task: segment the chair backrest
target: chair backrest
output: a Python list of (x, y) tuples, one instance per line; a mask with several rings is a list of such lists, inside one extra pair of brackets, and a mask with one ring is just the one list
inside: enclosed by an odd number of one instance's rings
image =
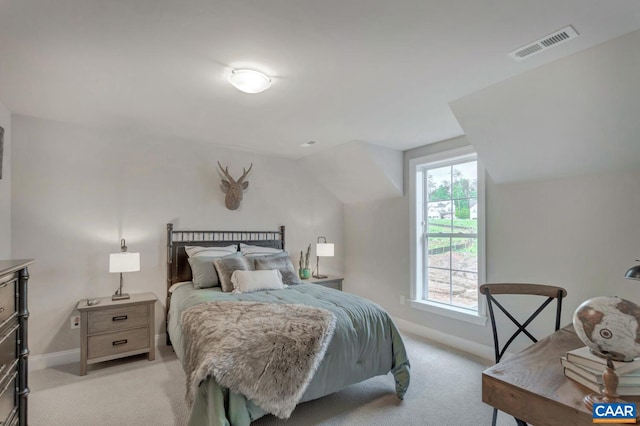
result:
[[(495, 362), (499, 362), (509, 346), (521, 332), (528, 337), (535, 343), (537, 340), (526, 328), (555, 298), (556, 302), (555, 332), (560, 328), (560, 320), (562, 304), (562, 299), (567, 296), (567, 291), (561, 287), (536, 284), (514, 283), (494, 283), (481, 285), (479, 289), (486, 297), (492, 328), (494, 340)], [(542, 296), (546, 298), (540, 306), (522, 324), (508, 312), (506, 308), (493, 296), (498, 295), (521, 295)], [(509, 338), (505, 344), (500, 347), (493, 307), (494, 303), (519, 329)]]

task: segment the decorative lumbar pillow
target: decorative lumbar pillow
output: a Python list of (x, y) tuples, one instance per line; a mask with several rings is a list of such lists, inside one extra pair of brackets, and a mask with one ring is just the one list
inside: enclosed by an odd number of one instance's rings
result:
[(195, 246), (185, 246), (185, 250), (189, 258), (196, 257), (218, 257), (225, 256), (236, 253), (238, 249), (237, 245), (233, 245), (217, 247)]
[(261, 256), (273, 254), (280, 253), (284, 252), (284, 250), (275, 248), (258, 246), (254, 245), (248, 245), (240, 242), (240, 250), (243, 255), (252, 257), (253, 256)]
[(282, 281), (282, 276), (278, 270), (255, 270), (251, 271), (237, 270), (231, 274), (231, 281), (233, 285), (233, 293), (247, 293), (262, 290), (279, 289), (283, 289), (284, 285)]
[(233, 291), (233, 284), (231, 281), (231, 276), (235, 270), (254, 270), (255, 268), (251, 259), (243, 256), (239, 251), (236, 254), (228, 256), (216, 258), (213, 262), (215, 268), (217, 272), (218, 276), (223, 292), (229, 292)]
[(276, 254), (251, 258), (254, 260), (255, 270), (268, 270), (275, 269), (279, 270), (282, 276), (282, 280), (284, 284), (302, 284), (288, 254), (285, 250), (284, 252)]

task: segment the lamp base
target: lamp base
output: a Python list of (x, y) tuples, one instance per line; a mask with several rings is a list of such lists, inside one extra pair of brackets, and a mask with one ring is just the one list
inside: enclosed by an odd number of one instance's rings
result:
[(125, 293), (126, 294), (115, 294), (112, 296), (112, 300), (119, 300), (130, 299), (130, 298), (129, 294)]
[(324, 278), (328, 278), (328, 276), (326, 275), (312, 275), (313, 278), (324, 279)]

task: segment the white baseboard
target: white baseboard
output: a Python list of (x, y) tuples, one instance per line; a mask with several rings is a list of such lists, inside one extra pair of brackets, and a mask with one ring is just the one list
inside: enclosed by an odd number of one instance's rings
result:
[(29, 361), (29, 370), (38, 370), (67, 364), (80, 362), (80, 348), (70, 350), (40, 355), (29, 356), (28, 363)]
[[(493, 347), (473, 342), (399, 318), (395, 317), (393, 319), (400, 330), (414, 334), (471, 354), (486, 360), (492, 360), (494, 356), (494, 351)], [(40, 355), (29, 356), (29, 370), (37, 370), (67, 364), (80, 362), (80, 348), (70, 350)], [(156, 348), (166, 346), (166, 334), (155, 334), (155, 340)]]
[(470, 341), (423, 326), (400, 318), (394, 317), (393, 319), (400, 330), (414, 334), (437, 342), (445, 345), (471, 354), (481, 358), (492, 364), (491, 360), (494, 358), (494, 350), (493, 346), (489, 346)]
[[(37, 370), (68, 364), (80, 362), (80, 348), (70, 350), (39, 355), (29, 356), (29, 370)], [(155, 334), (155, 348), (166, 346), (166, 334)]]

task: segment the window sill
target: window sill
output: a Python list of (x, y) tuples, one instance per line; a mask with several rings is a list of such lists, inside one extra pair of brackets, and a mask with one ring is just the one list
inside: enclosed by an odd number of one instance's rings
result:
[(473, 313), (467, 310), (454, 307), (443, 307), (442, 305), (425, 301), (410, 300), (410, 306), (416, 309), (425, 311), (439, 315), (482, 326), (486, 326), (487, 320), (487, 316), (481, 316), (476, 313)]

